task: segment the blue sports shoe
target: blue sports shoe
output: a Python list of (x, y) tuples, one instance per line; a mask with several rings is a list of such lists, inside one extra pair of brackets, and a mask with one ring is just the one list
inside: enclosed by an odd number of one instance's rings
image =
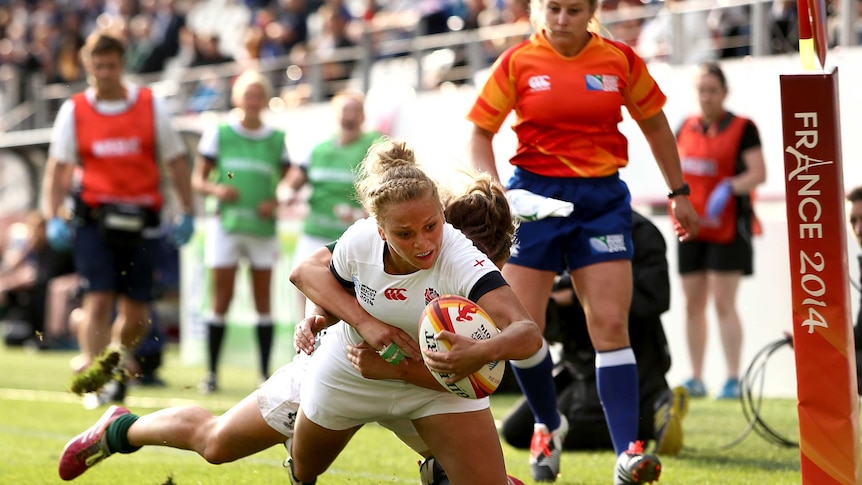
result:
[(716, 399), (738, 399), (740, 396), (740, 384), (738, 378), (729, 378), (725, 383), (720, 393), (716, 397)]
[[(420, 480), (422, 485), (451, 485), (445, 471), (432, 455), (423, 461), (419, 462), (420, 470)], [(507, 478), (507, 485), (525, 485), (524, 482), (517, 478), (510, 475)]]
[(659, 480), (661, 473), (662, 466), (658, 457), (653, 455), (645, 454), (643, 448), (643, 443), (640, 441), (630, 443), (628, 450), (619, 455), (615, 468), (614, 481), (614, 485), (635, 485), (652, 483)]
[(564, 442), (569, 429), (568, 422), (565, 415), (560, 414), (560, 424), (557, 430), (550, 432), (545, 424), (539, 423), (534, 423), (534, 433), (531, 440), (530, 449), (530, 462), (532, 477), (535, 482), (555, 482), (560, 472), (560, 460)]
[(694, 398), (705, 397), (707, 393), (704, 383), (699, 379), (691, 378), (683, 383), (683, 387), (688, 391), (688, 396)]
[(422, 485), (451, 485), (445, 471), (436, 459), (432, 456), (419, 463), (420, 469), (420, 480)]

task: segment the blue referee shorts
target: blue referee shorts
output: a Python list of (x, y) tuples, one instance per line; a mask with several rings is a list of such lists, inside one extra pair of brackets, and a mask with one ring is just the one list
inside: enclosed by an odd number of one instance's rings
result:
[(85, 292), (114, 291), (135, 301), (144, 302), (152, 301), (154, 296), (154, 270), (162, 252), (157, 238), (142, 238), (138, 245), (131, 247), (122, 247), (106, 243), (100, 234), (98, 223), (94, 221), (89, 221), (76, 227), (76, 232), (73, 253), (76, 270), (80, 276), (82, 288)]
[(629, 190), (618, 174), (600, 178), (559, 178), (542, 176), (517, 168), (509, 183), (509, 189), (524, 189), (536, 194), (574, 203), (574, 211), (569, 217), (551, 217), (540, 220), (520, 223), (516, 233), (516, 241), (509, 263), (540, 270), (552, 271), (557, 273), (607, 261), (631, 259), (634, 253), (631, 234), (632, 214)]

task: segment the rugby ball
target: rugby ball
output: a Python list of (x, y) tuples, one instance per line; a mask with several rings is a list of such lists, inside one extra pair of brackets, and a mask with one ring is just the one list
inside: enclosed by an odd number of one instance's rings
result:
[[(435, 335), (441, 331), (446, 330), (459, 335), (479, 340), (490, 339), (500, 332), (489, 315), (475, 303), (463, 297), (452, 295), (443, 295), (432, 300), (424, 309), (419, 324), (419, 343), (422, 350), (446, 352), (450, 349), (451, 345), (448, 341), (435, 339)], [(494, 392), (501, 382), (505, 368), (505, 362), (495, 361), (486, 364), (477, 372), (454, 383), (446, 383), (449, 374), (428, 370), (442, 386), (454, 394), (465, 398), (476, 399), (488, 396)]]

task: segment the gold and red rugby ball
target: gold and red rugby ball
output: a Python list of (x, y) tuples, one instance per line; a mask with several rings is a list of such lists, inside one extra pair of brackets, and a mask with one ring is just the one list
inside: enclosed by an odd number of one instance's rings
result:
[[(455, 334), (479, 340), (491, 339), (498, 334), (499, 330), (489, 315), (474, 302), (464, 297), (453, 295), (442, 295), (428, 303), (423, 311), (419, 325), (419, 344), (422, 349), (448, 353), (451, 346), (448, 341), (434, 339), (440, 331), (447, 330)], [(491, 395), (501, 383), (505, 369), (505, 363), (501, 361), (494, 361), (486, 364), (478, 371), (454, 383), (446, 383), (449, 374), (436, 372), (430, 369), (431, 373), (442, 386), (454, 394), (469, 399), (477, 399)]]

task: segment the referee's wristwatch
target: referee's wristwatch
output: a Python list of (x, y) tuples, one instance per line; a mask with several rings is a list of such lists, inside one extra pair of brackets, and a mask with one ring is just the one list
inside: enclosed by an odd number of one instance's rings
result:
[(690, 186), (686, 183), (684, 183), (679, 187), (670, 191), (667, 195), (670, 200), (677, 196), (689, 196), (691, 193)]

